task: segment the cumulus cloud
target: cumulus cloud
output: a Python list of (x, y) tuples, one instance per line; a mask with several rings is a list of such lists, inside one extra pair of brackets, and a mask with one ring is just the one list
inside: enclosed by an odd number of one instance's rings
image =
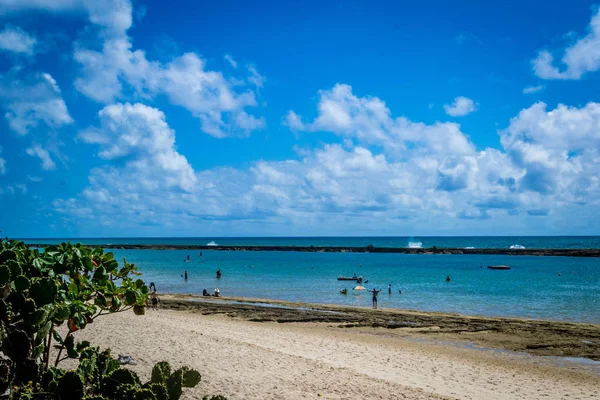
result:
[(600, 166), (600, 104), (591, 102), (580, 108), (560, 104), (554, 110), (548, 111), (546, 104), (539, 102), (520, 112), (511, 122), (509, 126), (501, 135), (501, 143), (514, 164), (524, 169), (525, 173), (519, 184), (523, 189), (543, 194), (560, 196), (570, 202), (584, 202), (590, 200), (590, 195), (598, 190), (598, 179), (593, 171), (597, 171)]
[(561, 60), (562, 64), (559, 68), (554, 63), (554, 58), (551, 52), (547, 50), (540, 51), (538, 55), (532, 62), (533, 68), (536, 75), (543, 79), (580, 79), (585, 73), (597, 71), (600, 67), (600, 9), (598, 9), (592, 17), (588, 29), (588, 34), (577, 40), (571, 45), (564, 50), (564, 54)]
[(477, 110), (477, 106), (474, 101), (466, 97), (462, 96), (459, 96), (454, 99), (453, 103), (449, 104), (444, 104), (444, 109), (446, 113), (451, 116), (464, 116)]
[(523, 91), (524, 94), (529, 94), (536, 93), (541, 91), (546, 87), (543, 85), (539, 85), (535, 86), (529, 86), (524, 88)]
[[(297, 113), (289, 112), (283, 122), (302, 130), (317, 132), (327, 129), (348, 144), (327, 144), (320, 148), (299, 153), (299, 158), (282, 161), (256, 161), (249, 169), (217, 168), (194, 171), (185, 158), (176, 152), (174, 134), (159, 110), (139, 104), (123, 104), (106, 107), (100, 114), (100, 126), (87, 129), (79, 135), (83, 141), (98, 147), (97, 155), (113, 164), (95, 168), (90, 175), (90, 185), (77, 198), (56, 200), (57, 211), (67, 214), (111, 215), (102, 222), (110, 225), (114, 219), (132, 226), (149, 225), (167, 228), (176, 220), (178, 230), (191, 232), (200, 225), (242, 233), (257, 223), (267, 232), (281, 234), (292, 225), (296, 232), (310, 232), (310, 228), (324, 219), (328, 221), (327, 233), (339, 234), (351, 227), (365, 231), (377, 221), (385, 221), (385, 229), (422, 223), (434, 217), (441, 225), (454, 226), (457, 220), (468, 222), (520, 214), (538, 218), (544, 217), (537, 210), (547, 209), (547, 197), (557, 193), (541, 193), (528, 183), (529, 165), (517, 162), (508, 137), (526, 135), (527, 125), (514, 119), (512, 125), (501, 134), (509, 151), (490, 149), (478, 151), (456, 123), (427, 124), (393, 116), (381, 98), (356, 96), (349, 85), (337, 85), (331, 89), (319, 92), (316, 118), (305, 123)], [(561, 201), (568, 203), (574, 199), (561, 194)], [(582, 190), (594, 190), (580, 181)], [(377, 135), (368, 135), (369, 129), (378, 130)], [(541, 136), (529, 142), (544, 141)]]
[(34, 145), (33, 147), (26, 149), (26, 153), (30, 156), (39, 158), (42, 164), (41, 165), (42, 169), (47, 170), (52, 170), (56, 169), (56, 164), (52, 159), (49, 152), (45, 149), (38, 145)]
[(398, 156), (407, 155), (408, 149), (416, 154), (431, 148), (440, 153), (451, 153), (459, 155), (470, 154), (474, 153), (474, 146), (460, 130), (460, 125), (453, 123), (437, 123), (430, 125), (411, 121), (404, 117), (393, 118), (384, 101), (376, 97), (359, 97), (354, 94), (351, 86), (344, 84), (337, 84), (332, 89), (319, 91), (319, 100), (317, 105), (318, 115), (311, 123), (303, 123), (301, 117), (293, 111), (289, 111), (283, 120), (283, 124), (295, 130), (302, 130), (315, 132), (324, 131), (334, 133), (342, 137), (354, 139), (367, 144), (378, 145), (386, 147), (390, 153), (394, 153)]
[(247, 135), (252, 131), (262, 129), (266, 126), (264, 118), (250, 115), (248, 108), (258, 106), (252, 86), (257, 92), (263, 85), (265, 79), (253, 65), (248, 66), (248, 82), (224, 77), (222, 73), (208, 68), (205, 60), (195, 53), (185, 53), (165, 63), (148, 59), (144, 50), (134, 48), (127, 32), (132, 24), (133, 7), (130, 0), (110, 0), (101, 2), (94, 0), (0, 0), (1, 15), (25, 11), (37, 10), (55, 13), (68, 13), (85, 15), (99, 32), (100, 46), (92, 46), (87, 42), (79, 42), (75, 47), (73, 57), (81, 67), (80, 74), (75, 80), (75, 89), (95, 101), (106, 104), (133, 98), (151, 100), (163, 94), (174, 104), (184, 107), (200, 120), (203, 131), (216, 137)]
[(167, 125), (164, 113), (157, 109), (139, 103), (133, 104), (118, 104), (108, 105), (99, 112), (100, 126), (90, 128), (78, 135), (84, 142), (98, 145), (102, 149), (97, 153), (100, 158), (108, 160), (123, 160), (126, 165), (122, 168), (112, 167), (96, 168), (91, 175), (93, 181), (112, 186), (111, 180), (126, 182), (130, 189), (135, 186), (148, 190), (169, 190), (192, 191), (196, 182), (196, 177), (192, 168), (185, 157), (175, 150), (175, 134)]
[(34, 37), (29, 34), (18, 27), (6, 26), (0, 33), (0, 50), (8, 51), (16, 53), (20, 53), (28, 55), (32, 55), (37, 41)]
[(11, 129), (19, 135), (25, 135), (31, 130), (37, 127), (40, 121), (45, 123), (49, 128), (58, 128), (72, 123), (73, 121), (62, 98), (59, 87), (53, 77), (47, 73), (37, 74), (26, 74), (15, 68), (4, 75), (0, 75), (0, 103), (6, 110), (5, 116)]
[(206, 61), (194, 53), (185, 53), (167, 62), (149, 60), (143, 50), (134, 48), (127, 31), (131, 25), (132, 4), (126, 0), (114, 0), (111, 8), (102, 3), (81, 0), (64, 5), (62, 9), (74, 11), (80, 9), (88, 13), (90, 21), (101, 29), (100, 37), (102, 41), (101, 49), (91, 48), (86, 44), (77, 44), (73, 57), (81, 67), (81, 73), (75, 80), (75, 88), (84, 95), (95, 101), (106, 104), (131, 98), (151, 100), (160, 95), (165, 95), (170, 102), (185, 108), (201, 121), (202, 131), (216, 137), (247, 135), (254, 130), (263, 129), (266, 124), (264, 118), (248, 114), (248, 108), (257, 106), (255, 94), (247, 85), (254, 85), (258, 91), (263, 85), (264, 79), (253, 66), (249, 67), (248, 84), (223, 77), (223, 73), (207, 68)]

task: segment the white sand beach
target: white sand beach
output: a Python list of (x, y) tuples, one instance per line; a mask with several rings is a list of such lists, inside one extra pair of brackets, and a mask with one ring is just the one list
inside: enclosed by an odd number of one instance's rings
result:
[(146, 315), (137, 317), (129, 312), (100, 318), (76, 335), (76, 340), (91, 340), (94, 345), (111, 348), (114, 354), (130, 354), (138, 364), (130, 367), (146, 380), (155, 362), (167, 360), (175, 367), (186, 365), (201, 371), (202, 381), (198, 387), (184, 391), (184, 399), (195, 399), (207, 394), (222, 394), (231, 399), (500, 399), (597, 399), (600, 392), (600, 376), (574, 367), (558, 367), (545, 358), (506, 352), (465, 348), (458, 345), (419, 341), (401, 336), (389, 330), (370, 328), (343, 329), (332, 324), (253, 322), (216, 315), (207, 316), (188, 311), (148, 310)]

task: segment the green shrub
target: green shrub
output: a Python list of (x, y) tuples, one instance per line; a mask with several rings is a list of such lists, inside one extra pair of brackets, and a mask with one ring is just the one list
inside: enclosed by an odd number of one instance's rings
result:
[[(85, 328), (98, 317), (133, 309), (136, 315), (144, 314), (149, 289), (138, 276), (137, 268), (124, 259), (121, 269), (112, 252), (105, 253), (101, 248), (92, 249), (78, 244), (63, 243), (58, 246), (48, 246), (42, 251), (29, 249), (23, 242), (0, 240), (0, 399), (71, 399), (176, 400), (181, 396), (183, 388), (196, 386), (202, 378), (198, 372), (184, 367), (173, 372), (166, 361), (155, 364), (150, 382), (142, 384), (135, 372), (122, 368), (119, 362), (111, 356), (109, 349), (102, 352), (87, 341), (75, 342), (74, 332)], [(58, 368), (59, 363), (68, 358), (79, 359), (77, 370), (67, 371)], [(63, 337), (57, 329), (65, 324), (69, 332)], [(50, 350), (54, 347), (58, 349), (56, 359), (50, 360)], [(220, 396), (212, 397), (216, 400), (225, 399)]]

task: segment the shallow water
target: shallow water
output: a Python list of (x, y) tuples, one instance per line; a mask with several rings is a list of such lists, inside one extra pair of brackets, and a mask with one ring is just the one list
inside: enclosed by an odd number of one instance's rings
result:
[[(165, 293), (201, 294), (204, 287), (211, 293), (218, 287), (222, 296), (235, 296), (367, 307), (371, 305), (371, 293), (351, 290), (357, 283), (336, 280), (339, 275), (361, 274), (368, 283), (362, 283), (368, 289), (383, 289), (379, 296), (379, 307), (448, 312), (475, 315), (517, 317), (600, 323), (600, 259), (592, 258), (470, 255), (419, 255), (397, 254), (203, 251), (202, 262), (199, 253), (185, 250), (168, 251), (146, 250), (115, 250), (115, 255), (138, 265), (147, 283), (154, 281), (159, 291)], [(487, 265), (508, 264), (512, 270), (488, 270)], [(221, 280), (216, 279), (215, 272), (220, 269), (223, 273)], [(185, 269), (190, 278), (185, 282), (181, 276)], [(346, 296), (338, 292), (343, 288), (349, 289)], [(392, 284), (392, 295), (387, 292), (388, 284)], [(183, 261), (190, 253), (192, 262)], [(449, 274), (452, 282), (444, 282)]]

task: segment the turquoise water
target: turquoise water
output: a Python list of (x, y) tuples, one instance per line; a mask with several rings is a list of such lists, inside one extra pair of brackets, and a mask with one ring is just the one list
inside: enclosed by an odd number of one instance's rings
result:
[(529, 248), (563, 248), (567, 249), (580, 248), (600, 248), (600, 236), (570, 236), (538, 237), (530, 236), (518, 237), (514, 236), (506, 237), (495, 237), (295, 237), (259, 238), (255, 237), (245, 238), (222, 238), (216, 237), (194, 238), (85, 238), (63, 239), (43, 239), (29, 238), (24, 241), (31, 243), (59, 243), (64, 240), (89, 244), (157, 244), (204, 245), (212, 241), (221, 245), (260, 245), (301, 246), (335, 246), (362, 247), (371, 244), (377, 247), (407, 247), (409, 242), (421, 243), (423, 247), (446, 247), (507, 248), (513, 245), (519, 245)]
[[(155, 282), (160, 293), (201, 294), (204, 287), (212, 293), (217, 286), (223, 296), (238, 296), (369, 307), (371, 303), (371, 293), (351, 291), (356, 283), (336, 281), (338, 276), (356, 273), (370, 282), (363, 284), (367, 289), (384, 289), (379, 298), (379, 307), (448, 312), (475, 315), (519, 317), (600, 323), (600, 258), (467, 255), (418, 255), (398, 254), (204, 251), (200, 263), (200, 252), (144, 250), (115, 250), (115, 255), (137, 264), (146, 282)], [(487, 265), (508, 264), (513, 268), (507, 271), (488, 270)], [(189, 278), (186, 283), (180, 275), (188, 270)], [(217, 281), (215, 273), (220, 268), (223, 277)], [(340, 295), (339, 290), (345, 288), (349, 290), (349, 295)], [(392, 284), (392, 295), (387, 294), (388, 284)], [(451, 283), (444, 282), (447, 275), (451, 276)], [(183, 261), (189, 253), (192, 262)]]

